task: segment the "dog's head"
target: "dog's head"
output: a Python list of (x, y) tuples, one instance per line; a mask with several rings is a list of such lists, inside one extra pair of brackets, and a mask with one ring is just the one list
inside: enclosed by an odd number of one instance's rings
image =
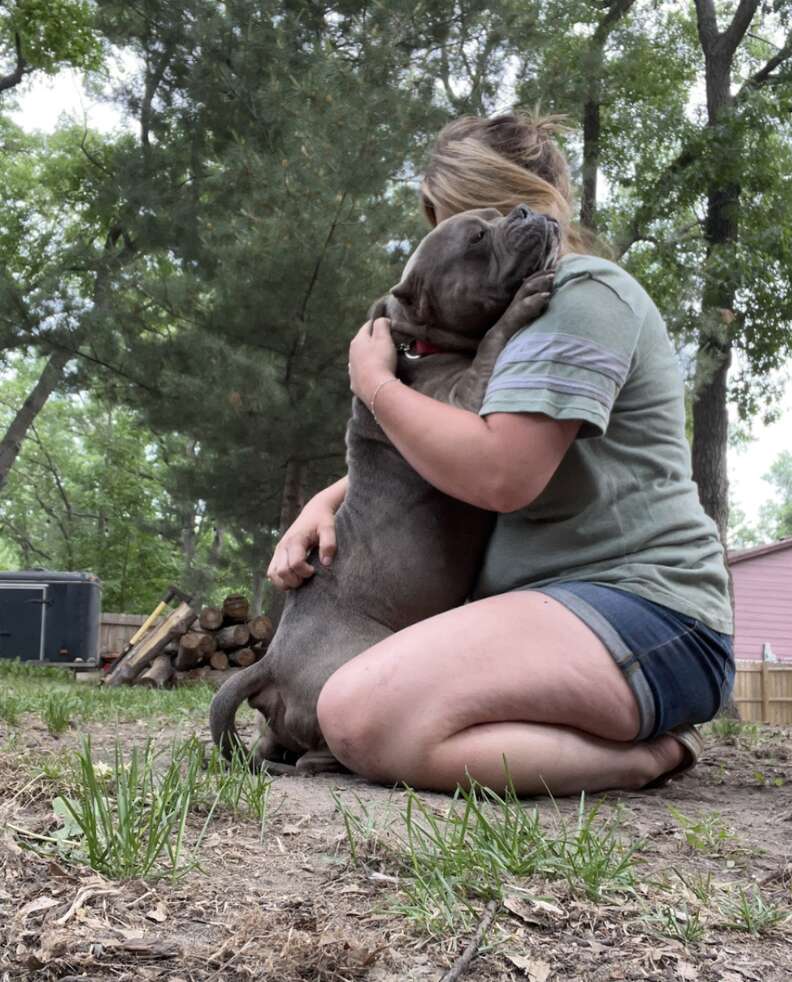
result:
[(455, 215), (442, 222), (424, 238), (408, 262), (401, 281), (385, 300), (384, 315), (391, 317), (393, 333), (397, 342), (418, 338), (441, 345), (445, 350), (470, 351), (507, 308), (519, 286), (527, 276), (554, 265), (560, 245), (560, 226), (556, 220), (520, 205), (505, 217), (495, 209), (472, 210)]

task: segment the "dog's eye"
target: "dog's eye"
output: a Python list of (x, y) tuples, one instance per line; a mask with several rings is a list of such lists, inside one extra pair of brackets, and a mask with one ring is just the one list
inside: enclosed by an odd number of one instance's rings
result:
[(476, 243), (482, 240), (486, 233), (486, 229), (482, 228), (475, 233), (471, 236), (470, 241), (472, 243)]

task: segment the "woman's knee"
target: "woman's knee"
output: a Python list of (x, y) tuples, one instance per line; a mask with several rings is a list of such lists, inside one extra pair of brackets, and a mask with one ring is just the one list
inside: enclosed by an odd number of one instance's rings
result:
[(365, 691), (353, 673), (341, 669), (332, 676), (321, 690), (317, 706), (317, 714), (323, 737), (334, 756), (353, 771), (367, 777), (381, 777), (387, 762), (388, 742), (382, 713), (378, 710), (369, 690)]

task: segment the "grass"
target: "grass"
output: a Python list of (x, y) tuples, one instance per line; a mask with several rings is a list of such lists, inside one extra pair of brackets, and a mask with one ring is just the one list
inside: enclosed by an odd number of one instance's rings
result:
[(658, 933), (679, 941), (687, 945), (696, 943), (704, 939), (706, 931), (699, 912), (688, 908), (687, 904), (682, 904), (676, 907), (668, 904), (659, 904), (644, 920), (655, 927)]
[[(125, 686), (110, 688), (106, 686), (76, 682), (69, 670), (17, 661), (0, 661), (0, 689), (4, 690), (0, 702), (0, 719), (12, 726), (18, 725), (21, 715), (26, 713), (40, 716), (53, 736), (63, 733), (70, 723), (84, 722), (129, 721), (165, 716), (178, 719), (206, 715), (214, 692), (207, 684), (197, 684), (173, 689), (161, 690)], [(242, 712), (251, 712), (244, 706)]]
[[(125, 756), (117, 741), (110, 762), (96, 760), (88, 737), (71, 758), (71, 773), (55, 772), (40, 775), (61, 785), (62, 793), (53, 799), (52, 806), (57, 826), (49, 836), (36, 834), (14, 827), (25, 843), (39, 851), (58, 854), (66, 862), (85, 864), (111, 879), (178, 877), (197, 866), (197, 850), (215, 813), (221, 810), (255, 818), (263, 835), (271, 781), (261, 773), (252, 773), (241, 753), (226, 765), (214, 751), (207, 760), (202, 743), (193, 738), (172, 745), (168, 751), (156, 750), (151, 739)], [(187, 822), (191, 813), (202, 813), (203, 823), (189, 850), (186, 846)]]
[(0, 695), (0, 720), (11, 726), (17, 726), (22, 712), (22, 702), (17, 695), (12, 693)]
[(406, 793), (406, 806), (398, 819), (382, 831), (366, 809), (355, 811), (335, 796), (335, 803), (345, 825), (347, 842), (353, 862), (391, 861), (399, 872), (400, 896), (394, 908), (433, 935), (470, 926), (482, 901), (501, 899), (526, 878), (536, 876), (546, 880), (563, 880), (572, 893), (597, 902), (634, 887), (634, 857), (642, 843), (624, 841), (617, 817), (602, 819), (599, 805), (588, 809), (582, 794), (576, 820), (570, 823), (557, 816), (550, 829), (545, 827), (537, 810), (526, 808), (511, 789), (503, 797), (473, 782), (469, 790), (458, 790), (447, 810), (437, 813), (409, 788)]
[(49, 693), (44, 699), (41, 705), (40, 711), (42, 719), (45, 723), (51, 736), (58, 737), (69, 727), (76, 712), (77, 707), (73, 698), (56, 693)]
[(769, 932), (790, 918), (791, 912), (789, 908), (766, 900), (757, 886), (750, 889), (739, 889), (736, 897), (726, 897), (720, 906), (720, 912), (724, 918), (724, 926), (734, 930), (744, 931), (756, 936)]
[(695, 818), (691, 818), (672, 805), (668, 805), (668, 810), (682, 831), (686, 843), (690, 849), (706, 855), (715, 856), (722, 855), (737, 848), (736, 835), (725, 823), (718, 812), (702, 812)]

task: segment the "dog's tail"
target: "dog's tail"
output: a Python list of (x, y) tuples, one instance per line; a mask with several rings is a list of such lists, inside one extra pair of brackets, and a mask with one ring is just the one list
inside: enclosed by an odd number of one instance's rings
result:
[(270, 680), (270, 668), (265, 655), (261, 660), (235, 674), (223, 684), (212, 700), (209, 717), (212, 738), (226, 759), (231, 760), (235, 753), (242, 752), (247, 760), (253, 765), (253, 757), (238, 734), (235, 725), (235, 718), (239, 707), (245, 699), (249, 698), (268, 684)]

